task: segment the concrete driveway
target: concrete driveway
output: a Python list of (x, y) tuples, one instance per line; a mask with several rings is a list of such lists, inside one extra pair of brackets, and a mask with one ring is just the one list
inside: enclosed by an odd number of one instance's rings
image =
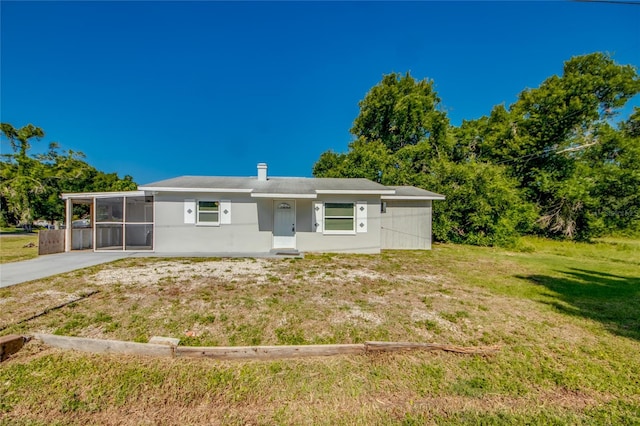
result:
[(71, 252), (39, 256), (36, 258), (24, 261), (8, 263), (0, 265), (0, 288), (63, 273), (105, 263), (132, 256), (135, 253), (125, 252), (117, 252), (111, 253), (107, 252), (76, 251)]

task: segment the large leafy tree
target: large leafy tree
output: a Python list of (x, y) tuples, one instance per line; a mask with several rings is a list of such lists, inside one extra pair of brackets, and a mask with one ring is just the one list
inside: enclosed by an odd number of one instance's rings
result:
[(640, 157), (640, 113), (637, 109), (629, 120), (617, 127), (613, 123), (618, 113), (628, 100), (640, 92), (640, 80), (634, 66), (616, 64), (607, 54), (595, 53), (572, 58), (565, 62), (562, 75), (549, 77), (539, 87), (522, 91), (511, 106), (496, 105), (487, 116), (464, 122), (457, 128), (450, 127), (446, 115), (439, 108), (440, 100), (430, 80), (415, 81), (410, 75), (388, 74), (368, 92), (360, 104), (360, 111), (351, 131), (357, 138), (346, 153), (325, 152), (314, 167), (314, 176), (349, 177), (365, 177), (386, 184), (407, 184), (442, 192), (448, 197), (445, 203), (435, 203), (434, 235), (439, 240), (481, 244), (504, 244), (518, 234), (535, 230), (548, 236), (587, 239), (600, 233), (624, 230), (640, 232), (640, 176), (638, 168)]
[(371, 89), (360, 104), (360, 113), (354, 122), (352, 133), (359, 138), (350, 144), (348, 153), (324, 152), (314, 166), (313, 172), (316, 177), (362, 177), (388, 185), (411, 185), (441, 192), (447, 195), (447, 202), (435, 204), (434, 237), (440, 240), (484, 245), (505, 244), (513, 241), (525, 227), (534, 221), (533, 206), (524, 202), (514, 180), (509, 178), (502, 167), (475, 161), (453, 162), (457, 148), (445, 113), (438, 110), (439, 98), (433, 89), (433, 82), (426, 80), (416, 81), (409, 75), (390, 74), (384, 76), (382, 82)]
[(604, 139), (609, 139), (608, 144), (622, 142), (622, 138), (609, 138), (608, 124), (631, 97), (640, 92), (640, 81), (633, 66), (617, 64), (608, 56), (600, 52), (572, 58), (565, 63), (562, 75), (549, 77), (538, 88), (524, 90), (510, 107), (496, 106), (488, 117), (464, 123), (455, 133), (457, 137), (455, 155), (458, 160), (477, 159), (508, 166), (511, 174), (518, 182), (528, 200), (537, 204), (542, 212), (538, 223), (546, 235), (580, 238), (589, 238), (602, 230), (602, 224), (595, 212), (601, 202), (594, 182), (599, 178), (594, 173), (604, 170), (595, 164), (607, 161), (605, 157), (591, 154), (599, 152)]
[(1, 155), (5, 160), (0, 175), (0, 193), (6, 208), (3, 204), (3, 210), (14, 217), (20, 225), (28, 226), (34, 221), (34, 200), (36, 195), (44, 193), (46, 188), (43, 178), (45, 171), (41, 164), (27, 154), (33, 140), (38, 140), (44, 136), (42, 129), (30, 124), (18, 129), (7, 123), (1, 123), (0, 128), (3, 134), (9, 142), (13, 152)]
[(618, 130), (605, 123), (598, 131), (598, 144), (591, 148), (583, 160), (584, 166), (591, 180), (591, 196), (598, 201), (590, 212), (594, 221), (604, 232), (617, 232), (640, 233), (640, 108), (636, 107), (634, 112), (628, 120), (620, 124)]
[(435, 148), (437, 152), (446, 142), (446, 134), (449, 123), (445, 113), (439, 109), (440, 99), (434, 89), (433, 81), (425, 79), (417, 81), (408, 73), (404, 75), (393, 73), (383, 76), (382, 81), (371, 89), (360, 103), (360, 113), (354, 122), (351, 132), (356, 137), (366, 141), (381, 141), (392, 153), (408, 145), (414, 145), (427, 139)]
[(116, 173), (108, 174), (97, 170), (84, 160), (84, 154), (71, 150), (61, 153), (57, 142), (50, 143), (48, 151), (42, 154), (33, 155), (29, 153), (32, 141), (44, 137), (43, 130), (30, 124), (18, 129), (8, 123), (1, 123), (2, 135), (10, 142), (13, 153), (3, 154), (0, 175), (0, 191), (3, 221), (30, 227), (34, 219), (61, 220), (64, 215), (64, 204), (60, 198), (61, 192), (116, 191), (133, 190), (137, 187), (130, 175), (120, 179)]

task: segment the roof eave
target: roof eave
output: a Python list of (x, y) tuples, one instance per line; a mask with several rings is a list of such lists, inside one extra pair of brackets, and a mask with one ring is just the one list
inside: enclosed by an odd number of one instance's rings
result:
[(348, 194), (361, 195), (383, 195), (387, 194), (390, 195), (395, 194), (396, 190), (316, 190), (316, 194), (340, 195)]
[(132, 196), (142, 196), (146, 195), (144, 190), (139, 190), (135, 191), (127, 191), (105, 192), (93, 192), (71, 193), (64, 193), (60, 194), (60, 198), (64, 200), (78, 198), (105, 198), (109, 197)]
[(159, 192), (166, 192), (191, 193), (195, 192), (218, 193), (251, 193), (254, 189), (226, 188), (198, 188), (166, 187), (162, 187), (142, 186), (138, 188), (141, 190)]
[(445, 196), (410, 196), (392, 195), (388, 195), (386, 196), (385, 195), (381, 196), (382, 201), (383, 200), (445, 200)]
[(251, 195), (252, 198), (261, 198), (284, 199), (316, 199), (318, 194), (302, 193), (258, 193), (252, 192)]

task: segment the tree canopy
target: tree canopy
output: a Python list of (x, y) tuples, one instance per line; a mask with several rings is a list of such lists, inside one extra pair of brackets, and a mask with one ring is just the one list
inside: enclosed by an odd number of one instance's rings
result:
[(634, 66), (617, 64), (606, 54), (595, 53), (572, 58), (564, 64), (562, 75), (549, 77), (536, 88), (523, 90), (511, 106), (496, 105), (488, 116), (466, 121), (457, 127), (450, 125), (431, 80), (416, 80), (409, 74), (388, 74), (365, 95), (351, 131), (356, 138), (350, 145), (347, 153), (324, 152), (312, 170), (315, 176), (348, 177), (364, 177), (389, 185), (413, 185), (445, 194), (448, 200), (434, 205), (434, 237), (439, 240), (488, 245), (508, 243), (524, 233), (536, 233), (551, 237), (586, 239), (607, 232), (640, 232), (640, 173), (637, 168), (640, 154), (640, 113), (637, 108), (628, 120), (616, 124), (615, 120), (628, 100), (640, 92), (640, 79)]
[(2, 134), (10, 144), (12, 152), (2, 154), (0, 180), (1, 223), (29, 226), (37, 219), (43, 219), (51, 221), (62, 220), (64, 216), (64, 204), (60, 198), (61, 192), (82, 192), (124, 190), (133, 190), (137, 187), (131, 176), (120, 177), (115, 173), (106, 173), (99, 171), (84, 161), (84, 154), (71, 150), (61, 153), (58, 143), (51, 142), (46, 153), (33, 155), (29, 152), (33, 143), (43, 138), (45, 134), (42, 129), (31, 124), (18, 128), (8, 123), (0, 123)]

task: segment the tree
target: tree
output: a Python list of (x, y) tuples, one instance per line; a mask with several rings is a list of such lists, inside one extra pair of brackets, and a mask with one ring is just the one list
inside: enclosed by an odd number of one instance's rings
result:
[(428, 186), (447, 195), (446, 202), (434, 203), (434, 219), (433, 228), (434, 236), (437, 240), (449, 242), (488, 246), (499, 245), (512, 245), (519, 236), (531, 230), (537, 216), (536, 207), (523, 199), (515, 181), (508, 176), (504, 167), (471, 161), (466, 163), (454, 163), (443, 159), (434, 163)]
[(433, 87), (433, 81), (425, 79), (417, 81), (407, 72), (404, 76), (394, 73), (384, 75), (382, 81), (371, 89), (360, 103), (360, 113), (354, 122), (351, 132), (356, 137), (366, 141), (381, 141), (392, 153), (408, 145), (414, 145), (423, 140), (429, 140), (437, 149), (446, 142), (446, 132), (449, 124), (445, 113), (438, 110), (440, 100)]
[(473, 161), (468, 157), (459, 164), (453, 163), (455, 140), (447, 129), (448, 119), (436, 107), (439, 101), (432, 89), (432, 83), (425, 80), (417, 83), (408, 74), (403, 77), (392, 74), (383, 77), (383, 81), (372, 89), (360, 104), (361, 110), (352, 130), (359, 138), (349, 145), (349, 151), (345, 154), (328, 151), (321, 155), (313, 170), (315, 177), (362, 177), (387, 185), (409, 185), (442, 192), (447, 195), (446, 203), (435, 203), (434, 236), (437, 240), (484, 245), (509, 244), (524, 230), (530, 228), (535, 219), (535, 208), (522, 199), (515, 180), (508, 177), (503, 167)]
[(601, 134), (607, 123), (630, 98), (640, 92), (640, 80), (633, 66), (617, 64), (607, 55), (600, 52), (572, 58), (564, 64), (563, 75), (547, 78), (538, 88), (524, 90), (508, 110), (502, 106), (495, 107), (489, 116), (470, 122), (465, 122), (455, 133), (458, 138), (454, 156), (459, 160), (471, 158), (508, 166), (511, 175), (517, 179), (528, 200), (537, 204), (542, 212), (538, 223), (546, 235), (574, 238), (587, 238), (597, 234), (602, 227), (593, 211), (598, 203), (593, 181), (596, 177), (591, 172), (596, 163), (592, 160), (585, 166), (585, 161), (601, 142)]
[(28, 156), (27, 153), (31, 146), (31, 140), (43, 138), (44, 134), (43, 130), (30, 124), (18, 129), (7, 123), (0, 123), (2, 133), (10, 143), (13, 154), (3, 154), (3, 158), (7, 158), (7, 163), (3, 165), (2, 171), (0, 175), (0, 193), (6, 204), (6, 211), (17, 219), (19, 225), (30, 227), (34, 218), (34, 207), (33, 196), (44, 192), (46, 188), (42, 179), (43, 169), (41, 164)]
[(3, 155), (2, 168), (0, 172), (0, 198), (2, 202), (2, 216), (5, 223), (17, 223), (29, 229), (34, 219), (42, 218), (52, 221), (64, 218), (64, 204), (60, 197), (61, 192), (91, 192), (135, 190), (137, 186), (130, 175), (120, 179), (116, 173), (109, 174), (99, 171), (87, 163), (83, 153), (71, 150), (60, 152), (58, 143), (50, 143), (47, 153), (30, 156), (31, 140), (44, 137), (43, 130), (30, 124), (18, 130), (8, 123), (1, 123), (2, 133), (10, 143), (13, 153)]
[(387, 147), (381, 141), (367, 141), (363, 137), (349, 144), (349, 150), (348, 154), (337, 154), (332, 151), (328, 151), (322, 154), (318, 162), (314, 165), (313, 172), (314, 176), (318, 177), (351, 178), (365, 178), (377, 182), (381, 182), (383, 175), (388, 168), (390, 163), (390, 153)]
[(450, 127), (445, 114), (438, 109), (440, 101), (430, 80), (415, 81), (410, 75), (388, 74), (368, 92), (360, 104), (360, 111), (351, 131), (358, 139), (351, 143), (347, 153), (324, 152), (314, 167), (314, 176), (364, 177), (389, 185), (411, 185), (441, 192), (447, 196), (447, 202), (434, 204), (434, 235), (438, 240), (480, 244), (504, 244), (520, 233), (534, 232), (551, 237), (583, 239), (614, 231), (640, 232), (640, 172), (637, 167), (640, 156), (640, 110), (636, 109), (629, 120), (615, 127), (614, 119), (629, 99), (640, 92), (640, 79), (634, 67), (615, 63), (607, 54), (595, 53), (572, 58), (565, 62), (562, 75), (548, 77), (539, 87), (522, 91), (512, 106), (496, 105), (487, 116), (474, 120), (466, 120), (457, 128)]
[(589, 150), (584, 159), (585, 167), (588, 171), (592, 182), (592, 195), (596, 202), (591, 210), (594, 220), (598, 220), (603, 232), (621, 232), (633, 234), (640, 234), (640, 170), (637, 165), (640, 158), (640, 108), (636, 107), (633, 113), (627, 121), (620, 124), (618, 130), (607, 124), (602, 125), (598, 132), (599, 143)]

